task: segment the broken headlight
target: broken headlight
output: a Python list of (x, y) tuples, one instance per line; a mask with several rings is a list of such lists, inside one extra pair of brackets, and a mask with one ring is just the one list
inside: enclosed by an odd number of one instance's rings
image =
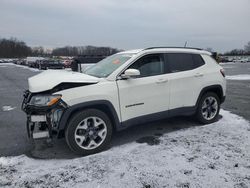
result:
[(34, 95), (31, 99), (29, 104), (31, 105), (40, 106), (53, 106), (51, 105), (55, 104), (60, 100), (61, 96), (62, 95)]

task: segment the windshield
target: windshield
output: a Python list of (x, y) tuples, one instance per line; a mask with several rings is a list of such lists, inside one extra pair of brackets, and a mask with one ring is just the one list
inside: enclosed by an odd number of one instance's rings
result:
[(99, 62), (93, 66), (84, 71), (83, 73), (93, 76), (97, 77), (101, 77), (103, 78), (108, 76), (112, 73), (119, 67), (123, 64), (133, 56), (133, 54), (127, 54), (123, 53), (125, 54), (115, 54), (104, 59)]

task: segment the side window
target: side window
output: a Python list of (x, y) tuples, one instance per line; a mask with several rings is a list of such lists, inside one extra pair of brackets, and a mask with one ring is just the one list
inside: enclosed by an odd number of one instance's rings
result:
[(168, 53), (167, 56), (167, 63), (171, 73), (175, 72), (186, 71), (194, 69), (201, 66), (205, 64), (203, 60), (200, 55), (196, 54), (180, 53)]
[(194, 65), (193, 61), (192, 54), (180, 53), (168, 53), (167, 56), (167, 63), (169, 67), (171, 73), (176, 72), (185, 71), (193, 69), (193, 65)]
[(194, 68), (200, 67), (201, 66), (205, 64), (205, 63), (202, 57), (200, 56), (202, 55), (197, 54), (193, 54), (194, 66)]
[(144, 77), (157, 75), (164, 74), (164, 62), (163, 55), (161, 54), (155, 54), (151, 55), (146, 55), (141, 58), (132, 64), (129, 68), (138, 69), (140, 72), (140, 77)]

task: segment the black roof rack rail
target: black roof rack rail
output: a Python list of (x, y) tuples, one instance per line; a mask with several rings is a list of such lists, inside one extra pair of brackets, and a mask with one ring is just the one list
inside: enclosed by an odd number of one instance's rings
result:
[(174, 48), (183, 49), (187, 49), (200, 50), (204, 50), (200, 48), (186, 47), (171, 47), (167, 46), (169, 47), (151, 47), (143, 49), (143, 51), (146, 50), (154, 49), (165, 48)]

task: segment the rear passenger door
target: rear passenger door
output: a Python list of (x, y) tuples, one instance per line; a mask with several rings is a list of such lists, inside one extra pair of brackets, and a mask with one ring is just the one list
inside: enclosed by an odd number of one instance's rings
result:
[(169, 109), (175, 109), (185, 107), (190, 107), (194, 106), (201, 90), (204, 77), (203, 76), (203, 65), (205, 64), (202, 58), (199, 54), (179, 53), (168, 53), (165, 55), (166, 63), (170, 72), (168, 77), (170, 86), (170, 100)]

